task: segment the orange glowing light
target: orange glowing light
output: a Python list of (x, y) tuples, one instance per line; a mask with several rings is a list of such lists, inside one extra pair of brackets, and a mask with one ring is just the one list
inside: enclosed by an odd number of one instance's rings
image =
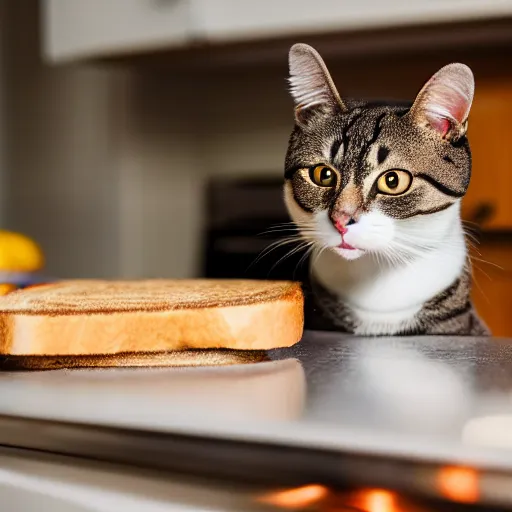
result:
[(257, 500), (261, 503), (271, 505), (287, 509), (295, 509), (309, 506), (313, 504), (317, 503), (326, 498), (329, 492), (325, 486), (314, 484), (291, 489), (284, 490), (266, 494)]
[(472, 468), (454, 467), (444, 467), (438, 472), (437, 482), (439, 490), (445, 497), (454, 501), (465, 503), (474, 503), (478, 501), (479, 497), (479, 483), (478, 472)]
[(367, 489), (354, 493), (351, 502), (352, 505), (369, 512), (398, 512), (397, 497), (395, 493), (386, 490), (378, 489)]

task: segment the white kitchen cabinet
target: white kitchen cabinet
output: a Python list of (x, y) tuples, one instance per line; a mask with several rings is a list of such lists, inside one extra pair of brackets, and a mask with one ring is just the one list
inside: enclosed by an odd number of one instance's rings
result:
[(317, 0), (311, 1), (289, 0), (191, 0), (191, 16), (196, 32), (201, 38), (213, 41), (224, 41), (286, 36), (349, 30), (353, 30), (445, 22), (466, 21), (476, 19), (500, 18), (512, 14), (512, 0), (337, 0)]
[(190, 0), (42, 0), (43, 44), (43, 53), (46, 58), (55, 62), (77, 60), (86, 58), (135, 53), (146, 50), (170, 48), (182, 45), (187, 42), (191, 28), (189, 16)]
[(147, 51), (189, 46), (193, 42), (232, 42), (284, 36), (300, 37), (305, 35), (389, 27), (400, 27), (409, 25), (491, 19), (512, 16), (512, 0), (316, 0), (312, 1), (290, 0), (43, 0), (43, 13), (44, 55), (53, 62), (59, 62), (106, 56), (141, 53)]

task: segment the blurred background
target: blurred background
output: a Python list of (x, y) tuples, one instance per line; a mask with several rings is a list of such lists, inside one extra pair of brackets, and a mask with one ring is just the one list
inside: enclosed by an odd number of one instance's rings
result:
[(292, 43), (302, 41), (313, 45), (323, 54), (342, 95), (362, 98), (413, 99), (420, 87), (441, 66), (456, 60), (469, 64), (476, 75), (477, 90), (469, 128), (474, 158), (474, 175), (463, 213), (481, 243), (475, 252), (475, 301), (496, 335), (512, 335), (512, 0), (228, 0), (0, 0), (0, 228), (25, 234), (39, 243), (46, 257), (45, 275), (60, 277), (300, 277), (299, 255), (274, 266), (283, 254), (277, 251), (251, 265), (261, 251), (275, 239), (259, 235), (274, 224), (288, 221), (281, 199), (283, 161), (293, 121), (292, 104), (287, 91), (287, 51)]

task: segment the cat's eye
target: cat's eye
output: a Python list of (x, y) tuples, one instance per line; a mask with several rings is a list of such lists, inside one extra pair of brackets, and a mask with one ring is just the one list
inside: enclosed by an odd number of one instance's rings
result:
[(334, 171), (330, 168), (322, 165), (318, 165), (310, 169), (310, 178), (315, 185), (323, 187), (333, 187), (336, 182), (336, 175)]
[(379, 193), (390, 195), (398, 195), (407, 191), (411, 185), (412, 179), (411, 175), (407, 172), (402, 170), (391, 170), (383, 174), (378, 178), (377, 187)]

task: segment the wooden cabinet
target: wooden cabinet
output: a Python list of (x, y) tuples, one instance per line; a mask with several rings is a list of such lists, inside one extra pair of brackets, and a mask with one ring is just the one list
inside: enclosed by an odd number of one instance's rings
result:
[(483, 241), (473, 254), (473, 300), (480, 315), (487, 323), (495, 336), (512, 336), (512, 242), (497, 236), (494, 240), (486, 240), (485, 236)]
[(488, 212), (482, 220), (481, 227), (487, 230), (512, 230), (512, 203), (511, 199), (512, 185), (512, 77), (504, 74), (498, 81), (487, 80), (477, 84), (476, 94), (470, 117), (470, 122), (468, 134), (471, 144), (473, 160), (473, 172), (469, 189), (463, 203), (463, 217), (471, 221), (483, 208), (487, 208)]
[[(470, 119), (469, 135), (471, 143), (473, 159), (473, 173), (468, 193), (463, 202), (463, 218), (470, 220), (478, 220), (483, 233), (480, 242), (473, 252), (473, 297), (476, 307), (496, 336), (512, 336), (512, 140), (512, 77), (505, 67), (498, 78), (484, 75), (484, 69), (477, 68), (477, 88)], [(482, 219), (474, 218), (482, 214)]]
[(108, 55), (138, 52), (166, 47), (170, 48), (182, 45), (189, 41), (191, 28), (189, 15), (190, 7), (189, 0), (43, 0), (43, 50), (45, 57), (53, 61), (67, 61)]

